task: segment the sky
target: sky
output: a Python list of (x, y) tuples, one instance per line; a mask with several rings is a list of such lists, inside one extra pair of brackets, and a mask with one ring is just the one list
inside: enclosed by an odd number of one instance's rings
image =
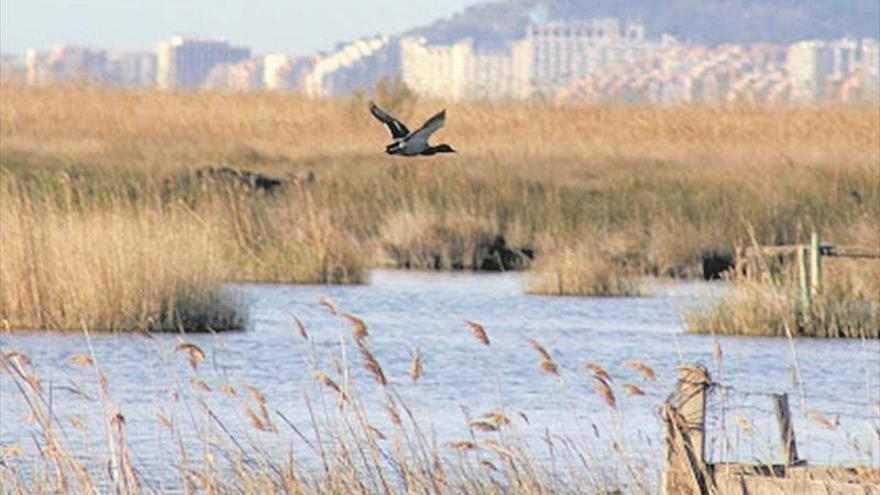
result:
[(250, 47), (257, 53), (280, 52), (303, 55), (331, 49), (339, 42), (370, 35), (398, 33), (456, 13), (477, 0), (250, 0), (1, 0), (0, 5), (0, 52), (21, 54), (30, 47), (44, 51), (59, 43), (74, 43), (97, 47), (135, 51), (152, 51), (158, 42), (176, 34), (229, 39), (232, 43)]

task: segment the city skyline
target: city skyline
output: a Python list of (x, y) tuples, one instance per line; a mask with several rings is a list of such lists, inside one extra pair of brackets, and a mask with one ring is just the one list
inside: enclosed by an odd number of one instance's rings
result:
[(403, 32), (411, 28), (458, 12), (477, 0), (447, 0), (441, 3), (425, 0), (414, 0), (401, 10), (399, 2), (388, 0), (375, 0), (368, 3), (354, 0), (326, 0), (320, 3), (298, 1), (291, 4), (279, 3), (271, 0), (210, 2), (206, 0), (191, 0), (176, 2), (171, 0), (131, 1), (121, 4), (104, 0), (10, 0), (0, 3), (0, 52), (21, 55), (29, 49), (47, 51), (58, 45), (69, 44), (137, 52), (154, 51), (158, 42), (176, 35), (200, 38), (223, 38), (251, 47), (255, 52), (284, 52), (304, 55), (324, 51), (332, 51), (338, 43), (379, 34)]
[(173, 37), (159, 44), (155, 53), (134, 53), (61, 45), (48, 52), (28, 51), (22, 81), (33, 84), (87, 81), (134, 87), (292, 91), (315, 97), (338, 96), (371, 89), (383, 78), (398, 78), (417, 94), (451, 100), (512, 98), (602, 102), (609, 101), (671, 105), (682, 103), (805, 103), (827, 101), (877, 101), (880, 95), (880, 39), (805, 40), (788, 45), (758, 44), (730, 44), (713, 47), (683, 43), (668, 34), (648, 39), (643, 23), (612, 18), (530, 24), (520, 38), (508, 41), (505, 47), (477, 46), (467, 37), (448, 44), (429, 44), (425, 38), (411, 36), (362, 38), (340, 46), (332, 53), (295, 57), (284, 53), (254, 54), (250, 48), (216, 40)]
[[(216, 26), (197, 36), (176, 34), (152, 40), (139, 49), (66, 40), (47, 49), (30, 45), (23, 57), (4, 53), (0, 73), (4, 80), (20, 80), (30, 84), (51, 84), (76, 81), (134, 87), (293, 91), (314, 97), (343, 96), (355, 91), (369, 91), (382, 79), (398, 79), (417, 94), (454, 101), (472, 99), (528, 99), (605, 102), (610, 101), (672, 105), (682, 103), (804, 103), (824, 101), (863, 101), (880, 99), (878, 37), (872, 36), (801, 37), (776, 44), (763, 38), (744, 42), (704, 43), (657, 29), (638, 17), (588, 15), (548, 11), (534, 2), (487, 3), (467, 9), (426, 26), (422, 13), (417, 21), (399, 15), (394, 22), (407, 24), (332, 43), (332, 49), (298, 50), (255, 44), (235, 29), (254, 29), (248, 20), (259, 16), (293, 24), (313, 17), (305, 7), (294, 17), (264, 15), (271, 2), (258, 0), (232, 20), (234, 1), (228, 1), (217, 8), (204, 8), (206, 25)], [(64, 9), (107, 6), (95, 0), (75, 0), (63, 3), (37, 0), (38, 9), (53, 5)], [(354, 0), (329, 0), (317, 10), (351, 20), (345, 8)], [(202, 0), (188, 0), (182, 8), (172, 8), (161, 0), (150, 11), (181, 13), (196, 6), (207, 7)], [(504, 21), (500, 6), (519, 7)], [(347, 29), (346, 24), (334, 24), (324, 35)], [(51, 32), (51, 22), (61, 14), (51, 15), (44, 29)], [(136, 10), (141, 3), (135, 2), (120, 11)], [(10, 6), (6, 2), (3, 20), (8, 23)], [(368, 15), (360, 30), (374, 25)], [(264, 32), (279, 31), (266, 22)], [(177, 22), (192, 22), (183, 15)], [(463, 6), (473, 0), (456, 0)]]

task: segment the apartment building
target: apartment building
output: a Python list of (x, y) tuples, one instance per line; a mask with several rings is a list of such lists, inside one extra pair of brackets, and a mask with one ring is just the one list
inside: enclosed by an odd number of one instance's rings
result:
[(226, 64), (234, 64), (250, 58), (252, 54), (248, 48), (231, 46), (226, 40), (194, 39), (176, 36), (158, 45), (156, 53), (157, 61), (157, 73), (156, 80), (159, 87), (164, 89), (181, 88), (195, 88), (203, 85), (212, 69), (219, 65)]
[(404, 83), (418, 93), (432, 97), (454, 100), (492, 99), (507, 98), (527, 98), (531, 92), (531, 82), (528, 45), (522, 40), (502, 45), (478, 46), (472, 39), (465, 39), (450, 45), (430, 44), (423, 38), (409, 37), (400, 40), (401, 64), (401, 77)]
[(50, 84), (68, 81), (91, 82), (103, 82), (105, 78), (105, 69), (107, 61), (107, 51), (81, 46), (64, 44), (56, 46), (50, 51), (41, 53), (34, 50), (28, 50), (26, 55), (27, 77), (28, 84)]
[(152, 53), (145, 53), (112, 51), (107, 54), (103, 80), (110, 84), (131, 87), (146, 87), (156, 85), (156, 55)]
[(305, 76), (311, 69), (317, 60), (317, 57), (296, 57), (283, 53), (267, 54), (264, 58), (264, 67), (263, 82), (264, 86), (267, 90), (278, 91), (293, 91), (302, 90), (304, 84), (303, 80)]
[(221, 64), (214, 66), (206, 77), (204, 82), (201, 87), (208, 89), (224, 89), (236, 91), (256, 91), (264, 88), (264, 61), (263, 57), (256, 57), (232, 64)]
[[(843, 99), (852, 98), (856, 93), (864, 95), (865, 99), (877, 100), (878, 82), (880, 78), (878, 46), (878, 41), (873, 39), (864, 39), (860, 41), (846, 38), (832, 41), (808, 40), (791, 45), (788, 50), (788, 69), (792, 86), (792, 101), (800, 103), (810, 103), (843, 98), (840, 91), (844, 90), (848, 96)], [(857, 93), (853, 89), (859, 88)]]
[(338, 49), (330, 53), (317, 56), (311, 67), (303, 76), (303, 90), (309, 96), (320, 97), (346, 94), (356, 90), (367, 90), (373, 87), (378, 80), (384, 77), (392, 77), (400, 73), (400, 58), (398, 45), (391, 42), (391, 38), (387, 36), (361, 39), (341, 45)]
[(528, 25), (525, 42), (530, 52), (529, 66), (533, 89), (537, 94), (550, 95), (571, 82), (587, 77), (592, 72), (608, 67), (632, 63), (648, 55), (653, 46), (646, 41), (644, 24), (632, 20), (623, 24), (616, 18), (600, 18), (591, 20), (559, 21)]

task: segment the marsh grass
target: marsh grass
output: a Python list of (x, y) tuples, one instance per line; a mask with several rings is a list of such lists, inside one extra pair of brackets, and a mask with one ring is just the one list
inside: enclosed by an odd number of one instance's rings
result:
[(880, 338), (880, 260), (852, 260), (824, 258), (823, 267), (824, 284), (811, 301), (810, 309), (805, 308), (794, 268), (788, 264), (780, 270), (771, 271), (766, 265), (764, 271), (749, 277), (741, 275), (731, 277), (732, 285), (730, 292), (708, 308), (690, 310), (685, 316), (687, 331), (728, 335), (773, 336), (777, 337), (794, 336), (829, 338)]
[(73, 204), (73, 190), (67, 189), (68, 203), (61, 205), (30, 198), (4, 173), (0, 181), (3, 197), (2, 204), (0, 277), (4, 283), (0, 295), (0, 314), (6, 326), (18, 329), (75, 329), (83, 327), (114, 331), (138, 330), (175, 331), (183, 328), (195, 331), (237, 329), (244, 325), (245, 309), (220, 286), (225, 274), (218, 270), (221, 253), (212, 242), (210, 230), (193, 218), (186, 209), (172, 206), (162, 208), (142, 202), (133, 203), (121, 196), (110, 198), (111, 206), (108, 210), (90, 208), (81, 202)]
[[(294, 94), (208, 92), (178, 93), (87, 87), (31, 87), (0, 85), (0, 168), (36, 224), (43, 214), (36, 210), (71, 203), (77, 210), (61, 208), (57, 215), (131, 217), (133, 209), (161, 216), (187, 206), (180, 218), (195, 244), (209, 251), (195, 264), (218, 281), (361, 283), (372, 265), (473, 270), (486, 239), (501, 235), (510, 247), (534, 250), (537, 258), (530, 275), (530, 290), (539, 294), (635, 294), (630, 279), (641, 276), (698, 276), (701, 256), (707, 252), (732, 253), (735, 246), (751, 242), (745, 226), (752, 225), (756, 242), (765, 245), (795, 243), (801, 231), (817, 230), (843, 244), (863, 243), (864, 234), (878, 229), (865, 219), (880, 217), (880, 117), (872, 108), (661, 108), (613, 106), (558, 107), (527, 103), (465, 103), (449, 106), (449, 122), (437, 138), (454, 144), (460, 154), (424, 160), (396, 160), (381, 153), (387, 132), (365, 111), (363, 94), (348, 100), (310, 100)], [(227, 165), (285, 179), (311, 169), (318, 179), (313, 183), (289, 184), (277, 195), (193, 180), (193, 170), (209, 165)], [(60, 313), (65, 303), (50, 296), (21, 302), (4, 278), (3, 317), (15, 326), (21, 314)], [(42, 264), (43, 250), (23, 251), (35, 257), (5, 261), (4, 274), (37, 264), (53, 270), (78, 264), (77, 258)], [(432, 114), (442, 102), (408, 99), (400, 104), (401, 116), (415, 121)], [(133, 245), (147, 233), (133, 223), (123, 236)], [(7, 229), (3, 251), (24, 240)], [(183, 263), (187, 257), (167, 254), (168, 263)], [(17, 215), (0, 202), (3, 217)], [(22, 231), (54, 229), (58, 222)], [(127, 270), (142, 270), (149, 264), (133, 263)], [(155, 249), (169, 249), (177, 243), (158, 244)], [(67, 256), (68, 251), (57, 249), (53, 257)]]
[[(643, 274), (638, 265), (638, 255), (627, 249), (625, 245), (611, 251), (608, 244), (604, 245), (597, 243), (590, 233), (585, 233), (577, 238), (549, 239), (539, 245), (539, 252), (544, 256), (539, 256), (526, 278), (526, 291), (535, 294), (566, 295), (621, 296), (635, 296), (645, 292), (639, 287), (636, 277)], [(635, 260), (636, 267), (627, 263)]]
[(449, 270), (478, 270), (480, 266), (480, 247), (490, 245), (497, 231), (488, 220), (464, 216), (457, 216), (447, 219), (437, 218), (437, 213), (404, 212), (391, 215), (379, 233), (380, 247), (378, 265), (418, 269)]
[(0, 271), (3, 282), (0, 292), (0, 316), (9, 328), (74, 330), (83, 326), (97, 330), (206, 331), (244, 328), (247, 311), (220, 285), (230, 280), (350, 283), (361, 281), (365, 272), (351, 236), (328, 220), (328, 214), (311, 207), (308, 201), (251, 201), (244, 190), (227, 184), (193, 192), (192, 196), (170, 199), (159, 190), (139, 190), (131, 194), (125, 187), (95, 195), (85, 183), (62, 175), (60, 191), (45, 195), (35, 194), (5, 170), (0, 179), (3, 188)]

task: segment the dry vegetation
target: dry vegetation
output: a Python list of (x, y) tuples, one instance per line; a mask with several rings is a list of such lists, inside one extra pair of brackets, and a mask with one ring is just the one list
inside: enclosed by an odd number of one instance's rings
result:
[(861, 338), (880, 339), (880, 260), (849, 260), (832, 258), (824, 263), (824, 279), (828, 281), (814, 297), (809, 307), (805, 306), (799, 288), (796, 269), (789, 262), (780, 267), (769, 266), (750, 276), (738, 275), (731, 278), (735, 289), (712, 306), (686, 314), (687, 329), (692, 332), (728, 335), (772, 336), (784, 337)]
[[(880, 117), (873, 108), (772, 109), (742, 108), (555, 107), (531, 104), (457, 104), (449, 108), (448, 126), (437, 136), (460, 150), (458, 155), (419, 160), (396, 160), (381, 154), (387, 133), (366, 111), (366, 99), (310, 100), (298, 96), (262, 93), (170, 93), (92, 88), (28, 88), (8, 84), (0, 88), (0, 164), (4, 191), (14, 191), (15, 200), (3, 200), (0, 209), (4, 221), (23, 209), (28, 223), (2, 221), (2, 249), (17, 254), (0, 258), (0, 317), (14, 327), (65, 326), (80, 320), (114, 322), (113, 329), (160, 315), (140, 308), (132, 314), (129, 294), (106, 295), (106, 289), (167, 295), (184, 286), (211, 292), (219, 281), (354, 283), (364, 281), (367, 267), (385, 264), (423, 268), (474, 268), (475, 251), (500, 234), (510, 246), (535, 249), (537, 260), (528, 274), (530, 291), (554, 294), (617, 294), (637, 291), (630, 280), (643, 275), (687, 275), (706, 252), (730, 252), (747, 243), (746, 226), (753, 225), (756, 242), (769, 245), (797, 242), (813, 228), (835, 244), (865, 244), (864, 232), (877, 232), (880, 215)], [(280, 195), (253, 194), (239, 188), (193, 182), (192, 170), (219, 163), (283, 178), (312, 169), (317, 181), (289, 186)], [(414, 125), (444, 103), (379, 95), (389, 109)], [(96, 236), (76, 250), (30, 244), (23, 232), (35, 232), (57, 244), (66, 230), (76, 237)], [(117, 301), (113, 315), (94, 315), (96, 293)], [(39, 267), (26, 294), (9, 282), (32, 268)], [(103, 241), (176, 252), (143, 254), (139, 251), (100, 245)], [(61, 280), (77, 307), (59, 297)], [(127, 273), (127, 284), (99, 279)], [(150, 239), (152, 230), (176, 240)], [(161, 276), (152, 270), (153, 262), (164, 264)], [(88, 230), (93, 223), (115, 231)]]

